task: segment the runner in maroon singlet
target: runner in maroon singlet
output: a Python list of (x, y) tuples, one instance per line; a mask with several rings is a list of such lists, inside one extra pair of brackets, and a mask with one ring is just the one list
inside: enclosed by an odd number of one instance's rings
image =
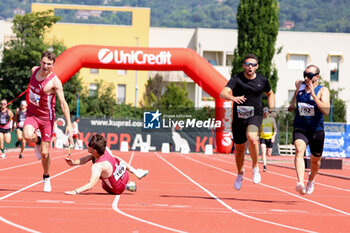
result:
[[(35, 142), (36, 144), (36, 154), (37, 158), (42, 160), (44, 191), (49, 193), (51, 190), (51, 186), (49, 176), (50, 159), (49, 150), (55, 116), (56, 93), (59, 100), (63, 114), (67, 122), (66, 131), (71, 134), (71, 124), (69, 107), (65, 99), (62, 84), (59, 78), (52, 72), (56, 57), (53, 52), (46, 51), (42, 55), (39, 68), (38, 66), (32, 68), (32, 74), (29, 85), (27, 96), (28, 101), (27, 116), (24, 124), (23, 133), (24, 138), (28, 141)], [(37, 136), (35, 132), (39, 128), (41, 136)]]

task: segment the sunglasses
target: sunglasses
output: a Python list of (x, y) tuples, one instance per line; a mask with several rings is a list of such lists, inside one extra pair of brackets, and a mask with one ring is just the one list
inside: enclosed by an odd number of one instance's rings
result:
[(0, 103), (0, 105), (6, 105), (8, 103)]
[(304, 77), (307, 77), (309, 79), (311, 79), (315, 76), (319, 74), (320, 73), (315, 73), (303, 71), (305, 72), (303, 73)]
[(256, 63), (253, 63), (245, 62), (244, 65), (248, 66), (252, 65), (250, 66), (255, 67), (259, 64)]

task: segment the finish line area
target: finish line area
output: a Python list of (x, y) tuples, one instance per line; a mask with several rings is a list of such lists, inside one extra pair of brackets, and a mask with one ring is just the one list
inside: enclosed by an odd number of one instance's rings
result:
[[(175, 152), (170, 153), (130, 151), (126, 152), (112, 151), (134, 167), (150, 170), (149, 174), (140, 181), (130, 173), (130, 181), (134, 181), (138, 187), (136, 192), (125, 191), (122, 195), (109, 195), (101, 188), (100, 181), (93, 189), (78, 195), (65, 195), (64, 192), (79, 187), (87, 182), (90, 176), (90, 165), (69, 167), (64, 160), (69, 149), (51, 149), (51, 175), (52, 193), (43, 192), (41, 161), (36, 160), (33, 148), (23, 152), (23, 159), (19, 159), (16, 151), (6, 153), (7, 158), (0, 160), (0, 227), (3, 232), (175, 232), (299, 232), (348, 232), (350, 225), (350, 180), (318, 174), (315, 184), (315, 191), (310, 195), (301, 196), (295, 191), (296, 177), (295, 170), (290, 168), (294, 167), (293, 157), (274, 156), (268, 159), (268, 172), (261, 172), (262, 180), (260, 184), (253, 184), (251, 163), (248, 155), (245, 164), (245, 174), (241, 191), (236, 191), (233, 187), (236, 176), (235, 160), (233, 154), (222, 154), (206, 155), (202, 153), (183, 154)], [(320, 172), (350, 177), (350, 165), (348, 160), (344, 160), (343, 170), (320, 170)], [(87, 150), (71, 150), (72, 158), (77, 159), (87, 154)]]

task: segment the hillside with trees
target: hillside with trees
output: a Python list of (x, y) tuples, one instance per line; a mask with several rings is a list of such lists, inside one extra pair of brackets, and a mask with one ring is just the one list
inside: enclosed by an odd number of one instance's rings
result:
[[(0, 19), (6, 19), (13, 18), (15, 14), (27, 13), (30, 12), (30, 6), (32, 2), (66, 4), (91, 5), (126, 6), (139, 7), (146, 7), (151, 8), (151, 26), (155, 27), (206, 28), (214, 28), (237, 29), (237, 25), (236, 16), (239, 0), (175, 0), (171, 1), (157, 0), (2, 0), (0, 3)], [(279, 0), (279, 14), (280, 30), (303, 31), (334, 32), (339, 32), (350, 33), (350, 0)], [(64, 19), (60, 22), (70, 21), (85, 23), (83, 22), (104, 23), (120, 23), (123, 17), (107, 17), (102, 19), (100, 16), (89, 16), (87, 20), (83, 21), (77, 17), (75, 18), (68, 13), (60, 12), (60, 16)]]

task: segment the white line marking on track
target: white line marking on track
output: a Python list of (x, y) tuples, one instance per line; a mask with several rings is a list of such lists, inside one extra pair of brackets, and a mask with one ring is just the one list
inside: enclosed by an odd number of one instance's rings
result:
[(134, 151), (133, 150), (130, 158), (130, 159), (128, 163), (129, 164), (131, 165), (134, 155)]
[[(1, 216), (0, 217), (0, 221), (1, 221), (5, 223), (15, 227), (29, 232), (38, 233), (39, 231), (34, 230), (20, 225), (12, 222), (6, 219)], [(2, 197), (0, 197), (0, 201), (5, 199), (16, 194), (21, 192), (34, 186), (40, 183), (42, 183), (42, 181), (39, 181), (32, 184), (21, 189), (6, 195)], [(80, 166), (76, 166), (76, 167), (71, 168), (55, 175), (51, 177), (51, 179), (63, 174), (74, 169), (78, 168)]]
[(37, 203), (58, 203), (69, 204), (73, 204), (76, 202), (72, 201), (56, 200), (36, 200)]
[(234, 213), (235, 213), (244, 217), (251, 219), (269, 224), (278, 226), (290, 229), (306, 232), (316, 232), (304, 229), (286, 225), (270, 221), (254, 217), (241, 212), (233, 208), (227, 204), (208, 190), (195, 181), (176, 167), (161, 156), (156, 152), (154, 152), (157, 156), (173, 168), (186, 178), (197, 186), (213, 198), (217, 201), (222, 205)]
[(28, 232), (36, 233), (40, 233), (41, 232), (25, 227), (20, 225), (12, 222), (0, 216), (0, 221), (1, 221), (7, 224), (20, 229)]
[(141, 222), (158, 227), (164, 229), (175, 232), (179, 232), (184, 233), (184, 231), (179, 230), (165, 226), (142, 219), (132, 215), (126, 213), (122, 211), (118, 208), (118, 204), (120, 197), (120, 195), (116, 195), (116, 196), (113, 202), (112, 206), (113, 210), (114, 210), (118, 213), (125, 216)]
[[(223, 162), (234, 165), (235, 167), (234, 161), (229, 161), (213, 157), (203, 155), (199, 154), (196, 154), (202, 157)], [(350, 192), (350, 189), (346, 189), (334, 186), (321, 183), (317, 182), (314, 183), (316, 184), (330, 188), (331, 188), (343, 191)], [(269, 173), (277, 175), (288, 178), (296, 180), (295, 179), (295, 177), (290, 176), (274, 172), (268, 170), (268, 174)], [(307, 181), (306, 178), (305, 181)], [(247, 167), (246, 165), (245, 167)]]
[[(22, 167), (31, 165), (39, 163), (41, 163), (41, 160), (39, 160), (37, 161), (23, 164), (10, 167), (0, 169), (0, 173), (2, 171), (13, 169)], [(66, 157), (66, 155), (62, 156), (60, 156), (52, 158), (51, 160), (55, 160), (61, 158)], [(78, 152), (76, 153), (74, 154), (79, 154), (84, 152)], [(84, 154), (85, 153), (86, 153), (85, 151)]]
[[(271, 186), (266, 184), (260, 183), (258, 184), (269, 188), (274, 189), (287, 194), (298, 198), (315, 204), (343, 214), (346, 215), (350, 216), (350, 213), (334, 208), (318, 202), (305, 198), (295, 194), (289, 192), (276, 187)], [(196, 162), (212, 168), (222, 171), (229, 174), (237, 176), (236, 175), (236, 174), (225, 170), (215, 166), (205, 163), (189, 157), (186, 157), (186, 158)], [(252, 181), (251, 179), (245, 177), (244, 179), (247, 180)], [(178, 155), (183, 157), (185, 157), (181, 155), (179, 153)]]

